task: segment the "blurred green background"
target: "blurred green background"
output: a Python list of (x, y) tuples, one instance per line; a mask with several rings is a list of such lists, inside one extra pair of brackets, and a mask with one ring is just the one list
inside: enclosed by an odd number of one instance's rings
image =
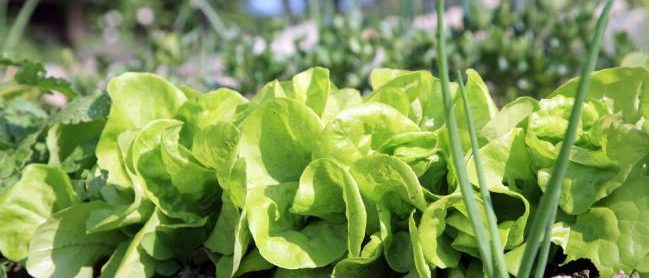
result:
[[(369, 73), (376, 67), (435, 70), (434, 31), (435, 26), (434, 1), (412, 0), (251, 0), (239, 1), (213, 0), (162, 1), (152, 0), (80, 0), (76, 1), (52, 0), (0, 0), (0, 35), (3, 53), (10, 57), (23, 57), (44, 62), (49, 75), (70, 79), (80, 92), (104, 88), (107, 78), (128, 70), (156, 72), (176, 82), (202, 90), (230, 87), (248, 95), (270, 80), (289, 77), (313, 65), (331, 68), (333, 81), (340, 87), (352, 87), (367, 91)], [(481, 73), (500, 105), (520, 95), (539, 97), (547, 94), (568, 78), (576, 75), (594, 28), (594, 19), (599, 1), (585, 0), (541, 0), (531, 1), (466, 0), (448, 1), (445, 19), (450, 29), (448, 40), (451, 70), (474, 68)], [(624, 56), (631, 52), (646, 49), (649, 30), (647, 1), (619, 0), (615, 5), (605, 43), (597, 68), (619, 65)]]

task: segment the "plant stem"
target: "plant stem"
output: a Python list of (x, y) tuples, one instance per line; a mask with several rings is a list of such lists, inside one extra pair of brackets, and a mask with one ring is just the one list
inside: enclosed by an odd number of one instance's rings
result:
[(556, 211), (561, 191), (562, 181), (566, 171), (570, 150), (574, 144), (576, 137), (576, 131), (579, 124), (584, 101), (587, 95), (588, 87), (590, 78), (590, 74), (593, 70), (598, 56), (601, 42), (605, 28), (607, 24), (612, 4), (612, 0), (608, 0), (604, 9), (597, 22), (596, 33), (591, 44), (588, 55), (588, 59), (582, 68), (573, 106), (570, 116), (569, 122), (561, 148), (545, 193), (541, 198), (539, 207), (530, 227), (530, 231), (524, 255), (518, 273), (518, 277), (529, 277), (534, 260), (537, 255), (538, 249), (544, 233), (549, 223), (556, 215)]
[(543, 278), (548, 259), (551, 243), (551, 238), (552, 226), (555, 221), (557, 208), (555, 206), (553, 214), (555, 217), (552, 217), (550, 222), (548, 224), (545, 233), (544, 238), (536, 264), (535, 278)]
[(25, 28), (27, 25), (35, 8), (40, 0), (27, 0), (20, 10), (8, 33), (7, 38), (1, 50), (2, 53), (12, 50), (15, 45), (19, 42), (21, 38)]
[(459, 137), (457, 123), (453, 109), (452, 100), (450, 89), (447, 59), (445, 51), (443, 18), (444, 4), (444, 0), (438, 0), (436, 4), (437, 16), (437, 33), (438, 37), (437, 44), (437, 57), (439, 73), (441, 81), (443, 99), (449, 140), (451, 148), (452, 159), (457, 172), (457, 176), (463, 199), (468, 211), (469, 217), (477, 238), (479, 252), (486, 273), (488, 277), (494, 277), (492, 254), (491, 249), (489, 244), (484, 244), (488, 241), (487, 234), (482, 224), (481, 217), (479, 213), (472, 186), (468, 180), (468, 177), (464, 163), (464, 156)]
[(508, 277), (509, 275), (507, 271), (503, 250), (500, 239), (500, 236), (497, 224), (497, 218), (494, 211), (490, 193), (488, 189), (488, 185), (485, 178), (481, 158), (479, 152), (479, 146), (471, 111), (468, 97), (465, 90), (464, 82), (462, 77), (462, 73), (458, 70), (459, 91), (463, 99), (466, 121), (471, 143), (472, 153), (474, 159), (480, 192), (483, 200), (486, 213), (489, 231), (491, 238), (490, 242), (493, 255), (495, 259), (496, 269), (500, 277)]

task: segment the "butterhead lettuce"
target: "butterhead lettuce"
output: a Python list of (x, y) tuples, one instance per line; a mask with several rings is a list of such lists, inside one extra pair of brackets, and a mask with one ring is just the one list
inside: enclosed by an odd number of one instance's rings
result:
[[(146, 277), (175, 275), (183, 266), (213, 261), (217, 277), (272, 274), (276, 277), (434, 277), (440, 275), (477, 275), (481, 267), (476, 236), (458, 187), (449, 147), (439, 80), (426, 71), (376, 69), (371, 76), (372, 91), (362, 95), (354, 89), (335, 87), (326, 68), (311, 68), (286, 81), (272, 80), (250, 100), (225, 87), (205, 94), (177, 87), (155, 74), (126, 73), (110, 80), (107, 90), (112, 104), (105, 120), (78, 125), (58, 125), (49, 132), (48, 145), (53, 155), (48, 165), (34, 164), (24, 168), (21, 180), (0, 192), (0, 251), (4, 257), (26, 264), (27, 271), (34, 277), (91, 277), (99, 272), (102, 277)], [(552, 240), (567, 255), (566, 262), (582, 258), (593, 262), (604, 278), (620, 271), (649, 272), (649, 213), (647, 185), (647, 159), (649, 155), (649, 73), (643, 68), (622, 67), (594, 72), (563, 184), (558, 220), (553, 227)], [(479, 73), (469, 69), (467, 85), (468, 106), (455, 96), (453, 102), (464, 149), (470, 149), (463, 110), (468, 109), (474, 114), (483, 173), (490, 192), (509, 271), (516, 274), (527, 239), (524, 233), (546, 186), (565, 134), (577, 80), (570, 80), (545, 99), (520, 98), (498, 109)], [(464, 158), (481, 214), (486, 212), (480, 193), (474, 158), (469, 154)], [(93, 186), (77, 186), (71, 179), (80, 166), (87, 168)], [(84, 128), (75, 138), (73, 128)]]

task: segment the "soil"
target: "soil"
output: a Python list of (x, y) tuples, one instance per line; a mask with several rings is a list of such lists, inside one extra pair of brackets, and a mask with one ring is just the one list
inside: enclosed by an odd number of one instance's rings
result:
[[(554, 257), (551, 262), (546, 268), (545, 277), (552, 278), (590, 278), (599, 277), (599, 273), (593, 263), (586, 259), (581, 259), (570, 262), (564, 265), (559, 265), (565, 260), (565, 256), (562, 255)], [(180, 278), (215, 278), (214, 274), (215, 272), (214, 264), (210, 262), (205, 262), (199, 265), (188, 266), (181, 270), (173, 277)], [(30, 277), (23, 265), (15, 264), (8, 274), (8, 278), (28, 278)], [(274, 271), (269, 271), (253, 273), (242, 277), (271, 277)], [(640, 278), (639, 273), (626, 274), (621, 272), (611, 278)], [(100, 268), (96, 268), (96, 277), (98, 277)], [(556, 253), (561, 254), (561, 252)]]
[(561, 266), (559, 264), (563, 259), (561, 261), (555, 260), (550, 264), (546, 268), (545, 277), (560, 278), (586, 278), (599, 277), (599, 273), (594, 265), (589, 260), (585, 259), (581, 259), (573, 261)]

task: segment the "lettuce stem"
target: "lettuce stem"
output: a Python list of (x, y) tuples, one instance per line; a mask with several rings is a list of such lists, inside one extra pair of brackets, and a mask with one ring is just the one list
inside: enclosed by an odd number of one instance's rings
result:
[(527, 238), (527, 243), (517, 277), (529, 277), (532, 267), (546, 229), (556, 215), (556, 210), (561, 192), (562, 181), (567, 168), (569, 155), (576, 138), (576, 131), (579, 124), (584, 101), (587, 95), (590, 75), (594, 68), (599, 52), (601, 42), (605, 28), (607, 24), (612, 4), (612, 0), (608, 0), (597, 22), (595, 35), (589, 49), (588, 58), (585, 64), (582, 68), (573, 107), (570, 116), (569, 122), (559, 154), (552, 171), (548, 186), (540, 201), (539, 207), (530, 227), (530, 232)]
[(493, 262), (490, 244), (486, 244), (488, 241), (487, 234), (483, 225), (474, 194), (472, 186), (469, 181), (464, 162), (464, 156), (458, 132), (457, 121), (454, 113), (450, 89), (447, 59), (444, 40), (445, 38), (443, 21), (444, 1), (438, 0), (436, 4), (437, 18), (437, 54), (438, 68), (441, 81), (443, 100), (448, 132), (448, 137), (451, 147), (451, 153), (463, 199), (467, 209), (471, 223), (476, 235), (480, 257), (482, 261), (485, 272), (488, 277), (494, 277)]

